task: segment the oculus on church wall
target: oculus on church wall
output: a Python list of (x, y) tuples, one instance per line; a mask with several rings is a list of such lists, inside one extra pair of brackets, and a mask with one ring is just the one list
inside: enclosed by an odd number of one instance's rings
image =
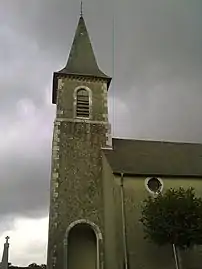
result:
[(145, 184), (146, 188), (149, 192), (153, 194), (157, 194), (161, 192), (162, 192), (163, 188), (163, 182), (160, 178), (154, 177), (148, 177), (147, 179), (146, 177)]

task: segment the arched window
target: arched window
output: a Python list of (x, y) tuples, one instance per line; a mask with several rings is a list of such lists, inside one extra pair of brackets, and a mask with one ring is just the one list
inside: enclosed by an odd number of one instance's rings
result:
[(82, 89), (78, 89), (76, 95), (76, 117), (89, 118), (90, 114), (90, 108), (89, 93), (86, 89), (80, 88)]

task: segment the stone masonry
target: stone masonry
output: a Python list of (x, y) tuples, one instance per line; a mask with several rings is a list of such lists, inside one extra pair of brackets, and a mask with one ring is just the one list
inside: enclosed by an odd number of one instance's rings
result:
[[(68, 243), (66, 237), (66, 231), (70, 224), (80, 219), (88, 220), (98, 226), (102, 234), (102, 238), (104, 238), (104, 219), (103, 221), (104, 212), (102, 182), (102, 171), (101, 148), (107, 147), (109, 126), (108, 122), (107, 103), (107, 90), (106, 83), (102, 81), (80, 80), (76, 78), (60, 78), (58, 81), (57, 104), (57, 111), (54, 128), (52, 151), (52, 169), (49, 232), (48, 257), (48, 268), (64, 268), (66, 247)], [(74, 89), (80, 86), (87, 87), (92, 91), (92, 114), (90, 120), (74, 119)], [(103, 257), (103, 242), (100, 242), (100, 257)], [(100, 267), (102, 263), (102, 258), (100, 258)]]

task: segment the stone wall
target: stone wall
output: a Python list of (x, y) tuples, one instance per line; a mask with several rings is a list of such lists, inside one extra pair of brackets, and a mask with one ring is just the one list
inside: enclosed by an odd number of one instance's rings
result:
[(104, 203), (104, 213), (105, 235), (105, 269), (122, 269), (124, 260), (123, 255), (123, 240), (122, 225), (121, 202), (121, 198), (120, 187), (114, 179), (114, 176), (110, 166), (109, 165), (103, 153), (103, 169)]
[[(173, 269), (175, 265), (171, 246), (163, 247), (159, 247), (149, 242), (144, 238), (144, 234), (142, 224), (139, 222), (142, 202), (148, 195), (152, 195), (148, 191), (145, 186), (145, 181), (146, 177), (125, 177), (124, 182), (125, 202), (126, 218), (127, 240), (128, 250), (130, 265), (130, 269), (135, 269), (139, 268), (152, 269), (160, 268), (169, 269)], [(195, 188), (197, 195), (202, 196), (202, 179), (186, 178), (188, 179), (178, 178), (161, 178), (163, 182), (165, 190), (171, 187), (173, 188), (177, 188), (181, 186), (186, 188), (191, 186)], [(199, 247), (194, 250), (182, 253), (182, 257), (183, 269), (200, 268), (202, 259), (202, 255), (201, 248)]]

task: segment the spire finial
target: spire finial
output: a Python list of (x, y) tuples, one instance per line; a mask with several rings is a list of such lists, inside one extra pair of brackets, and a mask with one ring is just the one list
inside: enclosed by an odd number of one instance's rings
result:
[(82, 18), (83, 14), (83, 1), (81, 0), (80, 7), (80, 15)]

